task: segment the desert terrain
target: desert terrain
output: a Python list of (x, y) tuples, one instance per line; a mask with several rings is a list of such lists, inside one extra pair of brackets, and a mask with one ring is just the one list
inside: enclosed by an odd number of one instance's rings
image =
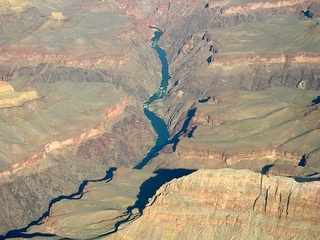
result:
[(261, 1), (255, 0), (185, 1), (79, 0), (61, 1), (43, 0), (2, 0), (0, 4), (0, 119), (0, 238), (11, 239), (294, 239), (320, 239), (320, 233), (320, 140), (320, 2), (304, 0), (279, 0)]

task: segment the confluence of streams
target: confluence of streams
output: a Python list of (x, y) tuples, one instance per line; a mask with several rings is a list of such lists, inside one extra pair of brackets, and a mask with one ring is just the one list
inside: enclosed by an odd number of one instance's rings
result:
[[(164, 97), (167, 91), (168, 82), (170, 78), (168, 68), (168, 64), (165, 51), (160, 47), (158, 42), (160, 38), (164, 33), (162, 29), (154, 27), (149, 27), (156, 30), (154, 36), (151, 40), (152, 40), (152, 46), (156, 51), (160, 59), (162, 66), (162, 79), (160, 87), (157, 90), (148, 100), (143, 103), (144, 112), (146, 116), (150, 121), (158, 136), (155, 144), (150, 150), (145, 158), (138, 164), (133, 169), (140, 169), (148, 163), (155, 155), (159, 151), (167, 144), (171, 142), (168, 140), (170, 136), (167, 126), (163, 120), (154, 113), (148, 109), (149, 105), (156, 100)], [(50, 210), (53, 204), (60, 201), (64, 199), (78, 199), (82, 197), (83, 193), (84, 187), (90, 182), (110, 181), (116, 168), (111, 168), (106, 172), (106, 176), (104, 178), (97, 180), (84, 180), (80, 186), (77, 192), (69, 195), (68, 196), (62, 195), (56, 198), (52, 199), (48, 207), (48, 209), (39, 219), (29, 223), (26, 227), (19, 229), (9, 231), (5, 236), (6, 238), (10, 238), (21, 237), (25, 238), (42, 237), (52, 237), (56, 235), (50, 234), (34, 233), (28, 234), (27, 229), (38, 224), (49, 215)], [(0, 235), (0, 238), (5, 237)]]

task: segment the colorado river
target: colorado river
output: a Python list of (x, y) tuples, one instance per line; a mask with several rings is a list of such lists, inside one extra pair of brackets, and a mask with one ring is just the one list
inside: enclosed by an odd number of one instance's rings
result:
[(167, 92), (167, 88), (170, 77), (169, 74), (169, 69), (165, 51), (159, 46), (159, 40), (163, 33), (163, 30), (159, 29), (160, 28), (150, 27), (156, 29), (154, 37), (152, 39), (152, 46), (156, 51), (158, 55), (161, 62), (162, 74), (162, 80), (160, 85), (156, 92), (147, 100), (143, 104), (144, 112), (146, 116), (150, 121), (157, 135), (157, 139), (154, 146), (150, 150), (145, 158), (138, 164), (133, 168), (140, 169), (148, 163), (155, 155), (159, 151), (166, 145), (170, 142), (168, 140), (170, 135), (166, 124), (161, 118), (151, 111), (148, 108), (150, 104), (156, 100), (164, 97)]
[[(145, 158), (141, 160), (142, 161), (133, 168), (140, 169), (148, 163), (155, 155), (159, 151), (167, 144), (169, 143), (169, 139), (170, 135), (168, 131), (166, 123), (159, 117), (156, 114), (149, 110), (149, 105), (156, 100), (164, 97), (167, 91), (168, 82), (170, 78), (168, 68), (168, 64), (165, 51), (159, 46), (158, 42), (163, 33), (161, 29), (153, 27), (152, 28), (156, 29), (155, 35), (152, 39), (152, 46), (156, 51), (159, 57), (161, 62), (162, 74), (162, 80), (160, 85), (156, 92), (147, 100), (143, 104), (144, 112), (146, 116), (150, 121), (157, 135), (157, 139), (154, 146), (150, 150)], [(89, 182), (93, 182), (108, 181), (112, 179), (113, 171), (117, 168), (110, 168), (104, 178), (97, 180), (86, 180), (79, 186), (79, 190), (77, 192), (67, 196), (60, 196), (52, 200), (49, 205), (48, 210), (37, 220), (32, 222), (25, 227), (20, 229), (14, 230), (8, 232), (5, 237), (12, 237), (10, 238), (19, 237), (27, 238), (38, 237), (52, 237), (56, 235), (52, 234), (48, 234), (36, 233), (28, 234), (27, 232), (28, 228), (32, 226), (37, 225), (47, 217), (53, 204), (60, 201), (64, 199), (69, 199), (69, 200), (81, 198), (83, 194), (83, 189)], [(178, 170), (178, 173), (174, 172), (176, 174), (181, 174), (185, 175), (187, 173), (184, 171)], [(165, 176), (164, 180), (168, 181), (174, 177)], [(162, 178), (160, 183), (164, 183)], [(191, 171), (187, 171), (188, 175)], [(122, 221), (126, 222), (127, 220)]]

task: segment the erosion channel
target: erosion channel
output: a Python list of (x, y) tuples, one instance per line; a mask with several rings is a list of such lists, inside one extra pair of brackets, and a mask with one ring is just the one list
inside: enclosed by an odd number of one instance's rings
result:
[[(161, 28), (151, 27), (149, 28), (155, 29), (155, 33), (152, 39), (152, 46), (156, 51), (160, 59), (162, 67), (162, 80), (160, 85), (156, 92), (147, 100), (143, 104), (144, 112), (146, 116), (150, 121), (158, 137), (157, 138), (154, 146), (150, 149), (145, 158), (143, 158), (141, 162), (134, 167), (134, 169), (140, 169), (148, 163), (155, 155), (159, 151), (167, 144), (170, 143), (169, 139), (170, 135), (167, 126), (165, 122), (153, 112), (149, 110), (149, 106), (154, 100), (160, 99), (164, 97), (167, 91), (168, 82), (170, 78), (168, 68), (168, 64), (165, 51), (160, 47), (158, 42), (160, 38), (164, 32)], [(110, 168), (104, 178), (97, 180), (84, 180), (80, 186), (77, 192), (72, 194), (68, 196), (60, 196), (52, 200), (51, 201), (48, 208), (48, 211), (43, 214), (38, 220), (32, 222), (22, 229), (12, 230), (7, 233), (5, 237), (8, 238), (12, 238), (21, 237), (25, 238), (42, 237), (49, 237), (56, 236), (53, 234), (48, 234), (36, 233), (30, 234), (26, 233), (29, 228), (38, 224), (49, 215), (50, 210), (53, 204), (61, 200), (66, 199), (79, 199), (83, 194), (83, 190), (86, 185), (90, 182), (109, 181), (112, 179), (113, 171), (117, 168)]]
[(150, 161), (158, 151), (162, 149), (165, 145), (169, 143), (168, 140), (170, 136), (166, 123), (159, 117), (154, 113), (148, 109), (149, 105), (156, 100), (164, 97), (167, 91), (168, 82), (170, 78), (168, 64), (165, 51), (159, 46), (159, 40), (163, 33), (162, 29), (152, 27), (150, 28), (156, 29), (154, 37), (152, 39), (152, 46), (156, 51), (160, 59), (162, 67), (162, 80), (160, 85), (156, 92), (146, 101), (143, 104), (144, 112), (147, 118), (150, 120), (153, 127), (156, 132), (157, 136), (158, 136), (155, 144), (148, 153), (146, 157), (138, 164), (133, 168), (140, 169)]

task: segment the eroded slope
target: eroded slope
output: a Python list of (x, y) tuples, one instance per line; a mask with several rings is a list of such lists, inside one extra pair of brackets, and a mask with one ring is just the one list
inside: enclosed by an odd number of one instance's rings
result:
[(280, 177), (268, 177), (245, 170), (239, 171), (228, 169), (219, 170), (200, 170), (188, 176), (174, 180), (160, 188), (155, 195), (149, 202), (141, 217), (115, 235), (113, 239), (182, 239), (220, 239), (224, 238), (251, 239), (318, 239), (320, 235), (319, 220), (318, 215), (320, 208), (318, 200), (319, 196), (319, 182), (298, 183), (291, 179)]
[[(0, 72), (1, 80), (9, 83), (19, 95), (15, 99), (19, 104), (0, 110), (1, 125), (0, 156), (1, 206), (0, 235), (11, 229), (20, 228), (39, 217), (46, 209), (51, 199), (60, 195), (73, 193), (84, 179), (97, 179), (103, 177), (109, 166), (131, 166), (137, 164), (152, 145), (154, 134), (150, 124), (144, 117), (140, 102), (148, 97), (156, 88), (160, 79), (158, 61), (148, 43), (137, 33), (136, 28), (129, 20), (111, 11), (109, 7), (99, 1), (70, 1), (66, 2), (56, 1), (1, 1), (0, 6), (1, 39), (0, 44)], [(34, 95), (28, 98), (19, 100), (25, 91)], [(2, 102), (11, 101), (12, 96), (6, 93)], [(36, 101), (28, 101), (37, 97), (41, 97)]]
[(318, 97), (318, 92), (295, 89), (281, 88), (273, 88), (262, 91), (255, 92), (249, 91), (232, 91), (222, 93), (219, 97), (213, 96), (200, 101), (192, 105), (192, 109), (196, 109), (194, 116), (174, 148), (176, 152), (160, 155), (151, 162), (149, 167), (175, 167), (188, 166), (192, 168), (217, 168), (227, 166), (232, 166), (236, 168), (248, 168), (258, 172), (266, 165), (274, 164), (280, 167), (278, 174), (293, 176), (301, 174), (307, 175), (318, 172), (319, 166), (319, 105), (312, 102)]
[[(92, 179), (110, 164), (129, 165), (136, 163), (147, 150), (153, 136), (137, 102), (145, 99), (156, 87), (159, 77), (159, 63), (155, 54), (144, 40), (153, 36), (149, 24), (163, 27), (165, 31), (160, 43), (167, 52), (171, 76), (171, 89), (165, 99), (152, 106), (166, 121), (174, 138), (173, 146), (167, 146), (146, 168), (154, 169), (183, 167), (190, 168), (222, 168), (230, 166), (236, 169), (246, 168), (272, 175), (299, 176), (302, 181), (319, 180), (319, 128), (318, 93), (306, 90), (319, 90), (319, 5), (317, 1), (290, 0), (286, 1), (273, 0), (268, 2), (246, 1), (139, 1), (82, 1), (54, 2), (47, 0), (40, 3), (36, 1), (9, 1), (1, 2), (2, 44), (2, 74), (18, 91), (31, 91), (35, 89), (45, 92), (52, 87), (44, 88), (39, 83), (54, 83), (61, 80), (75, 82), (75, 89), (82, 85), (78, 82), (109, 82), (114, 86), (122, 101), (103, 112), (109, 123), (104, 125), (104, 132), (81, 131), (81, 136), (73, 127), (82, 119), (82, 114), (66, 120), (71, 129), (63, 126), (64, 132), (75, 132), (75, 136), (50, 141), (43, 144), (48, 155), (46, 162), (51, 168), (35, 165), (40, 172), (26, 166), (27, 172), (20, 172), (20, 163), (8, 171), (3, 189), (3, 206), (3, 229), (20, 227), (45, 211), (45, 207), (53, 196), (70, 193), (84, 177)], [(140, 219), (124, 231), (111, 237), (140, 237), (177, 238), (183, 236), (194, 238), (200, 231), (200, 237), (216, 236), (223, 239), (227, 236), (244, 238), (261, 236), (272, 239), (288, 235), (303, 238), (303, 234), (309, 238), (319, 239), (318, 223), (314, 218), (319, 212), (319, 207), (314, 200), (318, 195), (318, 183), (298, 184), (287, 178), (267, 178), (258, 174), (230, 171), (226, 176), (232, 182), (221, 183), (220, 196), (235, 197), (227, 205), (227, 214), (219, 218), (221, 208), (216, 208), (218, 216), (206, 209), (202, 212), (203, 205), (197, 206), (197, 199), (215, 207), (219, 200), (208, 203), (208, 195), (192, 197), (179, 201), (163, 200), (167, 209), (162, 208), (152, 216), (152, 205)], [(120, 212), (107, 212), (98, 207), (91, 218), (82, 217), (90, 215), (90, 210), (86, 209), (83, 202), (76, 200), (75, 205), (66, 200), (53, 207), (52, 218), (38, 230), (48, 233), (52, 230), (62, 237), (79, 237), (78, 233), (95, 236), (110, 230)], [(238, 206), (236, 200), (241, 201), (242, 192), (248, 195), (250, 200), (248, 205)], [(62, 209), (67, 206), (74, 210), (81, 206), (83, 216), (75, 211), (66, 212)], [(69, 219), (84, 219), (83, 224), (71, 226)], [(184, 188), (187, 194), (199, 194), (186, 184)], [(90, 88), (77, 92), (84, 96), (90, 96)], [(207, 178), (206, 173), (201, 177), (193, 176), (197, 183)], [(160, 219), (155, 223), (150, 223), (147, 216)], [(89, 137), (84, 141), (78, 141), (84, 132)], [(307, 197), (306, 203), (297, 201), (302, 195)], [(153, 230), (144, 231), (143, 227), (151, 225)], [(280, 89), (273, 87), (297, 88), (301, 90)], [(235, 181), (240, 181), (244, 186), (239, 189)], [(256, 92), (237, 91), (244, 90), (269, 90)], [(21, 149), (14, 146), (15, 153), (22, 153)], [(188, 212), (191, 205), (198, 211)], [(209, 226), (211, 232), (201, 231)], [(121, 98), (128, 94), (136, 97)], [(90, 206), (97, 204), (90, 199)], [(94, 190), (91, 195), (100, 196)], [(104, 207), (113, 206), (111, 201)], [(58, 224), (51, 228), (52, 221)], [(211, 192), (204, 186), (204, 192)], [(59, 117), (65, 113), (57, 112)], [(85, 113), (85, 118), (92, 113)], [(191, 123), (183, 127), (191, 119)]]

